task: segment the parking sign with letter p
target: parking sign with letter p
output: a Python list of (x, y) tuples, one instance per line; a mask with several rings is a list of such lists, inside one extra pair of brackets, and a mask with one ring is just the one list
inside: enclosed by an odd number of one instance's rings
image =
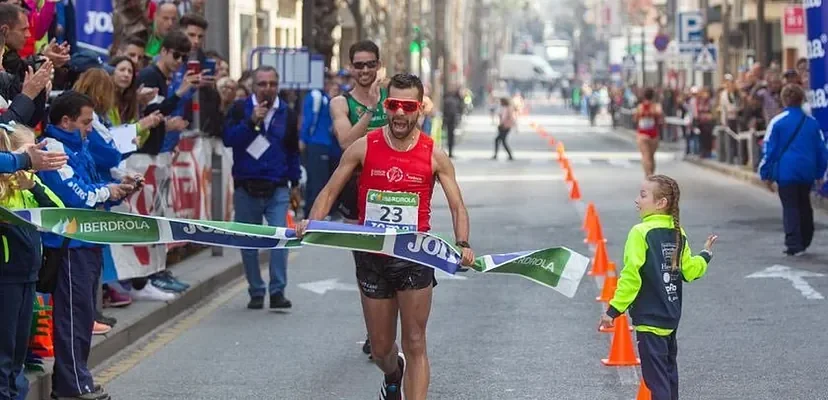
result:
[(682, 52), (693, 51), (704, 44), (703, 30), (705, 22), (703, 14), (698, 11), (680, 12), (677, 19), (678, 43)]

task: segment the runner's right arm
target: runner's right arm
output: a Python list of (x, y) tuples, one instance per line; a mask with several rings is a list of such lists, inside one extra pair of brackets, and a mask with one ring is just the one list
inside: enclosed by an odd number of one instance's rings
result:
[[(451, 161), (446, 153), (440, 149), (435, 148), (433, 152), (434, 172), (442, 187), (445, 194), (452, 217), (456, 242), (468, 242), (470, 231), (468, 212), (463, 200), (461, 190), (457, 182), (456, 177), (455, 169)], [(474, 262), (474, 252), (469, 248), (463, 248), (462, 255), (461, 265), (472, 265)]]
[(339, 165), (332, 175), (328, 182), (318, 195), (308, 216), (308, 220), (320, 220), (325, 218), (329, 213), (336, 200), (356, 169), (360, 166), (363, 161), (365, 155), (367, 143), (366, 138), (360, 138), (355, 141), (352, 146), (348, 147), (342, 155)]
[(348, 114), (348, 106), (347, 99), (343, 96), (338, 96), (331, 100), (330, 110), (333, 122), (334, 131), (337, 139), (342, 149), (345, 150), (352, 144), (367, 133), (368, 127), (374, 114), (368, 111), (364, 112), (357, 123), (352, 126)]

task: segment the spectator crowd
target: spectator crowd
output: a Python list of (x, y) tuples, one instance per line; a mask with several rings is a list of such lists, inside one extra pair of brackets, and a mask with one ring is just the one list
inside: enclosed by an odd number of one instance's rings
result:
[[(133, 198), (158, 196), (147, 189), (149, 178), (136, 159), (163, 160), (188, 137), (197, 136), (215, 141), (232, 153), (233, 202), (237, 205), (236, 221), (286, 226), (286, 216), (308, 205), (329, 176), (341, 152), (333, 136), (328, 106), (330, 99), (351, 87), (350, 72), (326, 73), (324, 89), (304, 93), (280, 90), (277, 70), (264, 66), (230, 78), (230, 60), (204, 47), (209, 25), (203, 16), (204, 1), (175, 2), (149, 1), (139, 17), (152, 21), (147, 31), (120, 30), (105, 61), (98, 53), (75, 46), (70, 23), (73, 11), (58, 1), (0, 0), (0, 187), (0, 204), (9, 209), (56, 207), (105, 210), (122, 207)], [(105, 388), (95, 382), (87, 364), (94, 334), (107, 334), (118, 321), (104, 313), (107, 307), (127, 307), (135, 301), (170, 301), (190, 287), (167, 269), (125, 279), (105, 273), (115, 263), (111, 247), (93, 244), (0, 222), (0, 238), (4, 254), (0, 270), (0, 400), (24, 399), (29, 387), (23, 372), (37, 363), (45, 347), (54, 359), (52, 378), (53, 397), (61, 399), (110, 399)], [(285, 297), (287, 252), (275, 249), (270, 259), (270, 285), (260, 277), (256, 251), (242, 252), (251, 295), (270, 295), (271, 307), (290, 308), (291, 302)], [(51, 308), (46, 343), (36, 334), (41, 312)], [(126, 12), (113, 17), (124, 19), (137, 17)], [(423, 124), (428, 125), (434, 113), (428, 112)]]

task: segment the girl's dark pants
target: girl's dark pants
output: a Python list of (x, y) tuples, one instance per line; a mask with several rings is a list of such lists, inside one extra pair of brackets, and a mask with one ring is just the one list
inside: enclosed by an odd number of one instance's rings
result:
[(661, 336), (648, 332), (636, 332), (642, 375), (645, 383), (652, 394), (651, 400), (678, 400), (678, 378), (676, 333), (675, 329), (671, 335)]
[(16, 387), (26, 359), (33, 315), (33, 306), (35, 291), (35, 283), (1, 283), (0, 288), (0, 336), (0, 400), (16, 399), (19, 392), (27, 388)]

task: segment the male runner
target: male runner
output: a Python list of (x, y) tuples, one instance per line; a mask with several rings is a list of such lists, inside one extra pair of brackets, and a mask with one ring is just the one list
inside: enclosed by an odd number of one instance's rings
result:
[[(353, 44), (349, 50), (349, 56), (351, 63), (351, 74), (354, 78), (355, 84), (353, 89), (331, 100), (330, 107), (335, 134), (340, 146), (343, 151), (360, 138), (364, 136), (369, 129), (374, 129), (387, 125), (388, 119), (382, 107), (382, 102), (387, 96), (387, 91), (379, 86), (378, 71), (382, 66), (379, 56), (379, 48), (375, 43), (365, 40)], [(337, 207), (346, 223), (356, 223), (358, 218), (357, 209), (357, 181), (360, 171), (355, 171), (352, 178), (347, 183), (340, 196)], [(366, 337), (363, 352), (370, 355), (371, 351), (370, 338)]]
[[(472, 265), (475, 256), (468, 243), (469, 219), (455, 175), (454, 167), (446, 154), (435, 146), (432, 139), (417, 129), (417, 122), (422, 110), (423, 86), (418, 77), (408, 74), (398, 74), (391, 78), (384, 107), (390, 118), (390, 123), (356, 140), (343, 154), (340, 164), (318, 196), (310, 212), (309, 219), (318, 220), (325, 217), (354, 171), (361, 167), (365, 171), (358, 180), (358, 206), (359, 224), (425, 232), (430, 230), (431, 201), (435, 179), (441, 183), (451, 211), (457, 245), (462, 249), (461, 265)], [(402, 386), (407, 400), (426, 399), (430, 376), (425, 339), (427, 322), (430, 312), (433, 287), (437, 284), (432, 268), (389, 256), (355, 251), (356, 275), (360, 288), (363, 312), (372, 346), (373, 359), (385, 375), (380, 391), (380, 400), (402, 399)], [(399, 311), (402, 330), (402, 355), (398, 353), (396, 343), (397, 315)], [(390, 197), (406, 199), (396, 204), (375, 200), (393, 193)], [(301, 237), (307, 228), (308, 220), (298, 223), (296, 234)]]

